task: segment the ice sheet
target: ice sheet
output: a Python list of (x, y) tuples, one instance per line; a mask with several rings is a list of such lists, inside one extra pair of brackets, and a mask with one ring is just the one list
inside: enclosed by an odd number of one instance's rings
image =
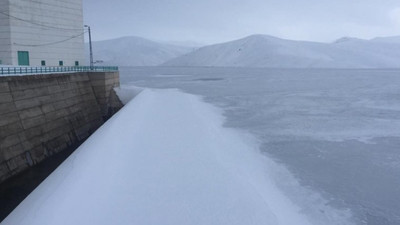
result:
[[(227, 119), (225, 126), (242, 129), (249, 132), (259, 139), (262, 151), (290, 170), (304, 187), (322, 195), (328, 201), (328, 205), (343, 209), (350, 208), (357, 220), (358, 224), (380, 225), (385, 224), (395, 225), (400, 224), (400, 155), (398, 149), (400, 145), (400, 71), (395, 69), (377, 70), (293, 69), (219, 68), (170, 68), (122, 68), (121, 77), (123, 83), (137, 86), (159, 88), (178, 88), (187, 92), (204, 96), (206, 101), (222, 108)], [(313, 201), (309, 202), (308, 195), (287, 184), (293, 180), (277, 179), (282, 189), (306, 211), (319, 209)], [(162, 78), (151, 77), (155, 74), (182, 74), (188, 77)]]

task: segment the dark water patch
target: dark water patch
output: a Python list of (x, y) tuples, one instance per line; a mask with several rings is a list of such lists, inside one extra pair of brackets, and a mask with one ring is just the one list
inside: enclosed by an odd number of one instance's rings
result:
[(192, 81), (207, 81), (205, 82), (210, 81), (221, 81), (226, 79), (222, 78), (198, 78), (200, 79), (195, 79)]
[(0, 221), (3, 221), (24, 199), (38, 186), (66, 159), (84, 142), (80, 142), (61, 152), (57, 153), (38, 164), (30, 168), (16, 176), (9, 179), (0, 184)]

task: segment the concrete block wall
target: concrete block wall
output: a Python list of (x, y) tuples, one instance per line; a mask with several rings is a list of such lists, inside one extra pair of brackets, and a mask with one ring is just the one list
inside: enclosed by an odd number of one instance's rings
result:
[(120, 109), (123, 105), (116, 96), (114, 89), (119, 82), (119, 73), (111, 72), (93, 72), (89, 74), (89, 78), (91, 82), (92, 87), (100, 108), (102, 114), (104, 119), (110, 118), (114, 113)]
[(0, 182), (38, 163), (50, 155), (66, 149), (70, 146), (85, 139), (103, 124), (109, 113), (108, 106), (115, 105), (110, 97), (114, 87), (119, 85), (118, 72), (112, 73), (81, 73), (38, 75), (7, 77), (0, 77)]

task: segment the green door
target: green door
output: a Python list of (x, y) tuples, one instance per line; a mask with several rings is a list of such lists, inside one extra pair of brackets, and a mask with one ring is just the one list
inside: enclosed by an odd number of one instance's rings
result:
[(27, 66), (29, 66), (29, 52), (27, 51), (18, 51), (18, 65)]

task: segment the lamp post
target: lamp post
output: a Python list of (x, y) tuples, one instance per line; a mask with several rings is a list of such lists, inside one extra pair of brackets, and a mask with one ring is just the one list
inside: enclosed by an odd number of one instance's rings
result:
[(93, 56), (92, 45), (91, 34), (91, 30), (89, 25), (85, 25), (83, 26), (88, 28), (89, 38), (90, 55), (90, 70), (93, 70), (94, 68)]

